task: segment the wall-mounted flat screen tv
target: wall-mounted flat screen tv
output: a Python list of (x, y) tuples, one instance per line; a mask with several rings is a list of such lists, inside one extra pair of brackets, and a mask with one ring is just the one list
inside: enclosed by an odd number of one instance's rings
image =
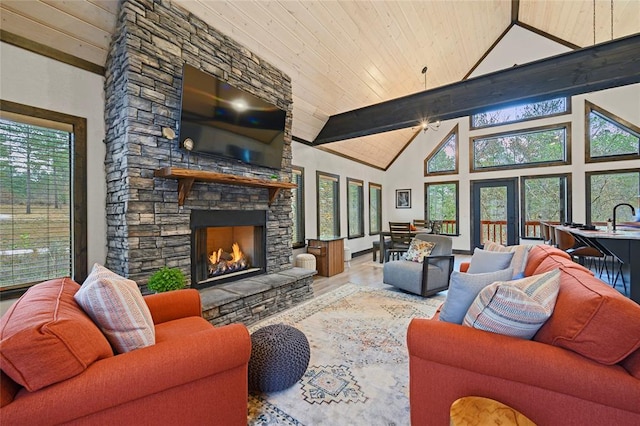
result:
[(267, 102), (211, 75), (186, 64), (183, 71), (181, 107), (181, 119), (179, 131), (180, 147), (194, 153), (236, 160), (244, 163), (276, 169), (280, 169), (282, 161), (286, 112)]

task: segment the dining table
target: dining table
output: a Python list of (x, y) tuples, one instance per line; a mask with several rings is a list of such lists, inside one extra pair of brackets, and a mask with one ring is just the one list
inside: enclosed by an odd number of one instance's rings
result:
[[(385, 255), (384, 244), (385, 237), (391, 236), (391, 232), (388, 230), (379, 232), (380, 250), (380, 256), (379, 263), (384, 263), (385, 259)], [(420, 233), (432, 233), (431, 228), (417, 228), (414, 230), (412, 230), (407, 233), (410, 237), (414, 237)]]
[(602, 251), (602, 249), (614, 256), (621, 262), (629, 267), (629, 272), (630, 290), (629, 295), (630, 299), (640, 304), (640, 228), (629, 226), (618, 226), (615, 231), (597, 228), (595, 230), (581, 229), (580, 227), (560, 226), (556, 226), (560, 229), (570, 232), (580, 240)]

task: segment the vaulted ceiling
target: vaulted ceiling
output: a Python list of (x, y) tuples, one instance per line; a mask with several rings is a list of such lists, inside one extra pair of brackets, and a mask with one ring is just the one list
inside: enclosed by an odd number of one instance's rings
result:
[[(549, 38), (574, 50), (640, 32), (640, 0), (550, 0), (346, 1), (276, 0), (251, 1), (173, 0), (177, 4), (288, 74), (292, 78), (293, 96), (293, 137), (302, 142), (313, 142), (331, 116), (466, 79), (481, 61), (514, 24)], [(96, 72), (102, 72), (111, 36), (116, 24), (118, 5), (117, 0), (0, 0), (1, 40), (55, 57)], [(386, 169), (413, 138), (418, 129), (410, 128), (324, 144), (321, 148), (380, 169)], [(421, 72), (425, 65), (428, 69), (425, 75)]]

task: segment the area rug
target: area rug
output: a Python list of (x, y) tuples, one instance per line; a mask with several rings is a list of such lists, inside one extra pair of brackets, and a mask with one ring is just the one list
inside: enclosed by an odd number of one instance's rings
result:
[(347, 284), (337, 289), (254, 325), (249, 328), (250, 333), (268, 325), (281, 323), (293, 326), (302, 331), (309, 341), (311, 351), (310, 362), (305, 374), (294, 386), (279, 392), (249, 394), (248, 425), (406, 425), (410, 424), (408, 389), (408, 355), (406, 345), (406, 331), (410, 320), (415, 317), (431, 318), (444, 299), (443, 295), (424, 298), (386, 289), (378, 289), (351, 284)]

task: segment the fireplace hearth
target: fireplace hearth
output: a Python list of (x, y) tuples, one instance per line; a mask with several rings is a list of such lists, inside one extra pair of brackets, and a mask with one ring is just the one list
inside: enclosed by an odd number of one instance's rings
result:
[(263, 210), (237, 211), (233, 210), (192, 210), (190, 224), (192, 231), (192, 239), (191, 243), (192, 253), (191, 263), (192, 267), (192, 286), (199, 289), (266, 273), (266, 224), (267, 212)]

